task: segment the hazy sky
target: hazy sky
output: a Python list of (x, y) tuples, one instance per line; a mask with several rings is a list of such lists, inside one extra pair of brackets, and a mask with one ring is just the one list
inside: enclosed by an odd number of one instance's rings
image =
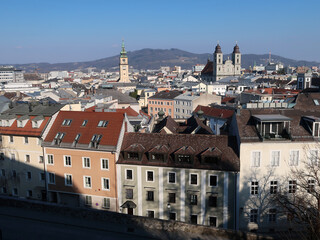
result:
[(195, 53), (212, 53), (218, 40), (224, 53), (230, 53), (237, 40), (242, 53), (270, 53), (299, 60), (311, 60), (320, 61), (320, 33), (319, 29), (320, 19), (320, 1), (296, 0), (287, 1), (283, 0), (254, 1), (238, 0), (231, 1), (225, 0), (131, 0), (20, 0), (2, 0), (0, 4), (0, 20), (1, 24), (0, 39), (0, 64), (15, 63), (87, 61), (117, 55), (120, 51), (121, 40), (124, 39), (127, 51), (132, 51), (147, 48), (158, 48), (162, 49), (177, 48)]

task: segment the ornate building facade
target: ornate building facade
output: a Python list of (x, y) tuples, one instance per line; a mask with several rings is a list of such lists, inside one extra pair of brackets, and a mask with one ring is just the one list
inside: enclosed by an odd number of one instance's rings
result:
[(131, 82), (129, 78), (129, 69), (127, 53), (125, 50), (124, 42), (122, 42), (122, 51), (120, 53), (119, 71), (119, 73), (120, 77), (118, 82), (129, 83)]

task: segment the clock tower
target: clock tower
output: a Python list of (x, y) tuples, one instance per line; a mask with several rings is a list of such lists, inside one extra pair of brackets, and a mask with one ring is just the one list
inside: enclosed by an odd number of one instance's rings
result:
[(124, 41), (122, 41), (122, 49), (120, 53), (120, 57), (119, 70), (120, 77), (118, 82), (130, 83), (129, 76), (129, 69), (127, 53), (125, 50)]

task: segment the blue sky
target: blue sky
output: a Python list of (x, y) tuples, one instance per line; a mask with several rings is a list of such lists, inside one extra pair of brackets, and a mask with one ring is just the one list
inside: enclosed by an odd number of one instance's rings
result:
[(289, 1), (279, 0), (257, 1), (200, 0), (196, 1), (182, 0), (161, 1), (151, 0), (124, 0), (120, 1), (106, 0), (15, 0), (7, 1), (3, 0), (1, 4), (0, 15), (1, 28), (0, 41), (0, 64), (42, 62), (57, 63), (55, 62), (87, 61), (117, 55), (120, 51), (121, 39), (125, 40), (127, 50), (132, 51), (147, 48), (157, 48), (161, 49), (176, 48), (196, 53), (212, 53), (218, 40), (224, 53), (230, 53), (237, 40), (242, 53), (270, 53), (299, 60), (311, 60), (320, 61), (320, 33), (319, 29), (320, 19), (319, 9), (320, 1)]

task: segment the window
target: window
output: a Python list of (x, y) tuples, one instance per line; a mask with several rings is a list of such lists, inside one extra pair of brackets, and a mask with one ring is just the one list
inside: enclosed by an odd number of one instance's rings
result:
[(197, 185), (198, 184), (197, 181), (197, 174), (190, 174), (190, 185)]
[(158, 161), (162, 161), (163, 163), (164, 159), (164, 154), (151, 154), (151, 160)]
[(132, 159), (137, 160), (139, 159), (139, 154), (135, 152), (128, 152), (127, 155), (128, 159)]
[(255, 223), (259, 222), (258, 221), (258, 210), (256, 209), (251, 209), (250, 212), (250, 222)]
[(309, 179), (308, 181), (307, 192), (310, 193), (314, 192), (315, 190), (315, 180), (313, 179)]
[(150, 218), (154, 218), (154, 211), (150, 210), (147, 211), (147, 216)]
[(108, 178), (102, 178), (102, 189), (105, 190), (110, 190), (110, 183)]
[(252, 161), (251, 166), (254, 167), (260, 167), (260, 154), (261, 156), (260, 152), (252, 152)]
[(147, 191), (147, 201), (154, 201), (154, 191)]
[(39, 156), (39, 163), (43, 163), (44, 161), (44, 160), (43, 156)]
[(296, 180), (289, 180), (289, 193), (295, 193), (297, 188), (297, 184)]
[(88, 121), (89, 120), (85, 120), (83, 121), (81, 126), (83, 126), (83, 127), (87, 125)]
[(291, 151), (290, 152), (290, 156), (289, 165), (292, 166), (298, 166), (299, 162), (299, 151), (297, 150), (293, 150)]
[(29, 137), (24, 137), (24, 143), (27, 144), (29, 143), (28, 138)]
[(212, 207), (217, 207), (217, 196), (209, 196), (209, 206)]
[(217, 185), (217, 179), (218, 177), (214, 175), (209, 175), (209, 186), (212, 187), (216, 187)]
[(81, 134), (77, 134), (74, 140), (75, 145), (77, 142), (78, 144), (78, 142), (80, 138)]
[(13, 136), (9, 136), (9, 142), (12, 143), (14, 142)]
[(109, 209), (110, 207), (110, 198), (103, 198), (102, 207), (102, 208)]
[(92, 205), (92, 197), (90, 196), (85, 196), (85, 205), (90, 206)]
[(1, 176), (5, 177), (6, 173), (5, 175), (5, 169), (1, 169), (1, 173), (0, 171)]
[(54, 143), (56, 144), (60, 144), (65, 135), (65, 133), (58, 132), (55, 137), (54, 139)]
[(48, 183), (51, 184), (55, 184), (55, 174), (53, 173), (48, 173)]
[(73, 120), (67, 119), (65, 119), (62, 123), (63, 126), (70, 126), (72, 121)]
[(25, 155), (25, 162), (31, 163), (30, 162), (30, 155)]
[(12, 170), (12, 177), (14, 178), (18, 177), (17, 176), (16, 170)]
[(198, 219), (197, 215), (191, 215), (191, 216), (190, 220), (191, 224), (197, 224), (197, 217)]
[(6, 187), (2, 187), (2, 193), (5, 194), (7, 193), (7, 188)]
[(149, 182), (153, 182), (154, 180), (154, 175), (153, 171), (147, 171), (147, 181)]
[(86, 157), (83, 157), (83, 168), (90, 168), (90, 158)]
[(109, 168), (109, 164), (108, 159), (101, 159), (101, 169), (104, 170), (108, 170)]
[(169, 215), (169, 220), (176, 220), (176, 213), (174, 212), (170, 212)]
[(99, 120), (98, 127), (107, 127), (108, 123), (108, 121), (102, 120), (100, 122)]
[(14, 162), (15, 158), (15, 154), (11, 154), (11, 160), (13, 160)]
[(178, 162), (185, 163), (191, 163), (191, 157), (192, 156), (188, 155), (179, 154), (178, 157)]
[(176, 183), (176, 173), (174, 172), (169, 172), (168, 175), (168, 182), (171, 183)]
[(71, 166), (71, 156), (64, 156), (64, 165), (67, 166)]
[(44, 181), (45, 179), (45, 174), (44, 173), (40, 173), (40, 181)]
[(91, 177), (89, 176), (84, 176), (84, 187), (87, 188), (91, 188)]
[(257, 195), (258, 194), (258, 190), (259, 186), (258, 185), (258, 181), (251, 181), (251, 195)]
[(271, 156), (271, 166), (279, 166), (280, 160), (280, 151), (272, 151)]
[(270, 194), (276, 194), (278, 189), (278, 182), (276, 181), (270, 181)]
[(269, 222), (276, 222), (276, 216), (277, 210), (275, 209), (269, 209), (268, 216)]
[(133, 199), (133, 189), (126, 189), (126, 198), (129, 199)]
[(197, 205), (197, 195), (191, 194), (190, 197), (190, 204), (193, 205)]
[(53, 155), (47, 155), (47, 159), (48, 165), (53, 165), (54, 164), (54, 160)]
[(68, 186), (72, 186), (73, 182), (72, 184), (72, 175), (70, 174), (65, 174), (65, 185)]
[(2, 151), (0, 154), (0, 160), (4, 160), (5, 159), (4, 154)]
[(31, 172), (29, 170), (26, 175), (27, 180), (31, 180), (32, 176)]
[(176, 203), (176, 193), (169, 193), (168, 196), (168, 202), (171, 203)]
[(126, 179), (129, 180), (133, 180), (133, 170), (129, 169), (126, 169)]
[(27, 197), (31, 198), (33, 194), (32, 191), (33, 190), (27, 190)]
[(217, 227), (217, 217), (209, 217), (209, 226)]
[(310, 164), (315, 165), (317, 165), (319, 161), (318, 156), (318, 151), (316, 150), (309, 150), (309, 156)]
[(17, 188), (13, 188), (12, 190), (12, 194), (13, 196), (17, 196), (18, 194), (18, 189)]

